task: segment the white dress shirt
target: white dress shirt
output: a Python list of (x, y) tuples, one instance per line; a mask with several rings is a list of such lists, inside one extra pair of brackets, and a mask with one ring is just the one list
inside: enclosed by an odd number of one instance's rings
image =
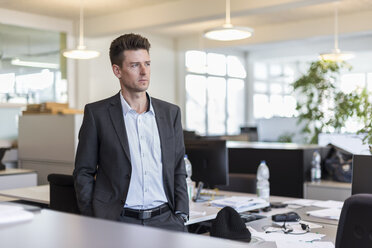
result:
[(131, 164), (132, 168), (130, 184), (126, 200), (124, 207), (134, 209), (147, 209), (155, 207), (167, 202), (163, 184), (161, 152), (161, 148), (159, 135), (153, 107), (151, 103), (151, 99), (146, 93), (149, 103), (149, 110), (139, 115), (134, 109), (132, 109), (121, 94), (120, 95), (124, 118), (125, 125), (130, 151)]

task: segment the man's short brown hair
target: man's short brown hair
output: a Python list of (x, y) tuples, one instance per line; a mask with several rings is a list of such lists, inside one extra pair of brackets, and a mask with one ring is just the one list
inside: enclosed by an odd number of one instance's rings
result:
[(120, 68), (124, 59), (124, 51), (129, 50), (136, 50), (143, 49), (147, 50), (148, 53), (151, 46), (147, 38), (144, 37), (138, 34), (131, 33), (129, 34), (124, 34), (112, 41), (109, 52), (111, 63), (112, 65), (117, 64)]

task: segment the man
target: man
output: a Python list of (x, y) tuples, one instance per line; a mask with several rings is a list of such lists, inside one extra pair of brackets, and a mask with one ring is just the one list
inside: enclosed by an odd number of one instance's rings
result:
[(75, 188), (80, 211), (84, 215), (167, 229), (185, 231), (184, 223), (187, 219), (189, 210), (186, 183), (186, 173), (184, 163), (184, 147), (180, 108), (174, 105), (151, 97), (145, 92), (149, 88), (150, 76), (150, 44), (146, 38), (136, 34), (126, 34), (119, 37), (112, 42), (110, 48), (110, 58), (113, 72), (120, 82), (121, 90), (118, 94), (107, 99), (86, 105), (84, 113), (84, 118), (79, 135), (79, 143), (76, 156), (74, 174)]

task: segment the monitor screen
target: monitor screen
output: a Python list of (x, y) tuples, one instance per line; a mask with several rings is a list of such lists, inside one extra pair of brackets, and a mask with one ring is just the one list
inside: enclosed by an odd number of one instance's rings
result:
[(185, 140), (186, 153), (192, 165), (192, 180), (198, 183), (200, 181), (204, 183), (205, 187), (209, 188), (213, 188), (217, 185), (228, 185), (228, 175), (229, 171), (228, 164), (228, 154), (225, 140), (216, 140), (200, 139), (198, 140)]
[(367, 193), (372, 194), (372, 185), (371, 181), (372, 169), (372, 156), (368, 155), (354, 155), (353, 158), (353, 165), (352, 186), (352, 194)]

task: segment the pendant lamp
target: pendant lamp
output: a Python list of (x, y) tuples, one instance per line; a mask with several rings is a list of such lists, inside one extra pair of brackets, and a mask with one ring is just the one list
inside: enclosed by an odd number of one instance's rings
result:
[(205, 37), (212, 40), (224, 41), (228, 41), (239, 40), (248, 38), (252, 36), (254, 31), (252, 28), (246, 27), (233, 26), (231, 23), (230, 16), (230, 0), (226, 0), (226, 15), (225, 24), (219, 27), (213, 28), (205, 31), (204, 33), (204, 37)]
[(350, 59), (354, 57), (354, 54), (353, 54), (349, 52), (341, 52), (338, 45), (338, 2), (336, 2), (334, 14), (334, 48), (331, 53), (326, 53), (320, 54), (320, 59), (327, 60), (335, 61), (336, 62), (341, 62)]
[(84, 15), (83, 0), (80, 0), (80, 12), (79, 33), (79, 44), (76, 49), (68, 50), (64, 50), (63, 52), (63, 56), (73, 59), (91, 59), (99, 56), (101, 54), (97, 51), (91, 50), (87, 50), (85, 45), (84, 44)]

